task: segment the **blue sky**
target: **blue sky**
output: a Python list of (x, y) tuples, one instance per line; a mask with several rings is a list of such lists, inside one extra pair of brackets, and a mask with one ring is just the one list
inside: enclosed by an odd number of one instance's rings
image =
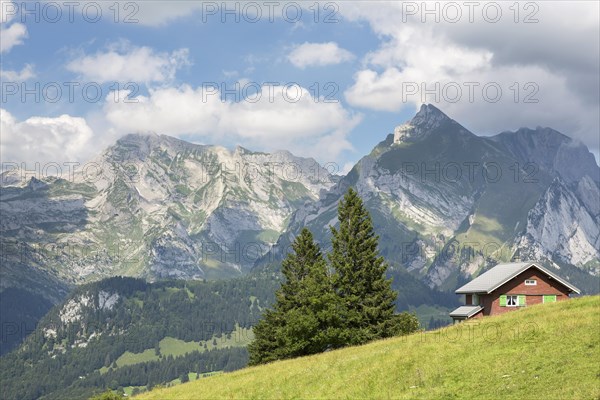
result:
[[(275, 17), (269, 22), (267, 3), (254, 2), (263, 15), (257, 17), (251, 8), (242, 11), (243, 2), (120, 2), (119, 22), (114, 23), (114, 2), (82, 2), (74, 8), (74, 22), (69, 22), (68, 9), (63, 3), (27, 3), (32, 13), (24, 15), (20, 4), (2, 0), (1, 38), (2, 100), (2, 161), (85, 161), (129, 131), (155, 131), (200, 143), (243, 146), (255, 150), (284, 149), (347, 169), (398, 125), (411, 118), (422, 102), (432, 103), (477, 134), (488, 135), (525, 126), (550, 126), (585, 143), (597, 156), (599, 147), (598, 50), (598, 3), (592, 2), (536, 3), (536, 9), (520, 2), (518, 15), (506, 2), (500, 8), (502, 17), (495, 20), (480, 10), (491, 8), (482, 3), (469, 20), (467, 7), (459, 1), (457, 9), (448, 9), (441, 3), (430, 3), (431, 14), (419, 9), (421, 2), (337, 2), (273, 3)], [(215, 94), (213, 84), (242, 96), (244, 87), (263, 90), (259, 101), (253, 102), (230, 95)], [(97, 99), (83, 99), (82, 86), (93, 92), (100, 86), (103, 95)], [(293, 18), (299, 8), (303, 13), (299, 22), (281, 18), (285, 6)], [(503, 90), (500, 99), (485, 97), (482, 88)], [(31, 93), (23, 100), (20, 93), (24, 87), (35, 92), (38, 83), (40, 102)], [(102, 16), (97, 23), (88, 22), (97, 6), (102, 6)], [(125, 103), (123, 89), (137, 89), (130, 97), (138, 103)], [(132, 11), (137, 23), (123, 23), (123, 18)], [(237, 7), (239, 22), (224, 9)], [(56, 23), (50, 22), (58, 8), (63, 13)], [(74, 85), (74, 99), (69, 99), (67, 85)], [(296, 86), (268, 87), (269, 81)], [(468, 98), (468, 84), (474, 85), (473, 98)], [(63, 94), (54, 102), (57, 85)], [(338, 22), (325, 22), (328, 13)], [(120, 95), (109, 92), (120, 87)], [(420, 93), (408, 95), (416, 87)], [(459, 97), (452, 91), (463, 90)]]

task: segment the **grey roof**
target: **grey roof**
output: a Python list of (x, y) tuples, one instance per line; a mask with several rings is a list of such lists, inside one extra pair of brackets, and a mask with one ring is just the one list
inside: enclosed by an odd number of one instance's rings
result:
[(580, 290), (565, 280), (536, 263), (528, 262), (521, 262), (517, 263), (511, 263), (499, 264), (488, 271), (482, 274), (455, 291), (458, 294), (481, 293), (490, 293), (502, 285), (515, 277), (529, 268), (534, 267), (546, 274), (551, 278), (559, 282), (572, 291), (579, 294)]
[(475, 315), (476, 314), (483, 309), (481, 306), (460, 306), (449, 314), (452, 317), (459, 317), (468, 318)]

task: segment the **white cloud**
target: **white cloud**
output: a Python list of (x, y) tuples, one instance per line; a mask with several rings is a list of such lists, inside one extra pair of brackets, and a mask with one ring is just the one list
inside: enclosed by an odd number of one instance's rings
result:
[[(488, 23), (482, 16), (480, 7), (474, 14), (475, 23), (468, 22), (468, 11), (464, 8), (461, 23), (445, 23), (443, 11), (439, 23), (435, 23), (433, 15), (424, 15), (428, 22), (422, 23), (423, 13), (402, 16), (404, 2), (382, 2), (377, 9), (365, 3), (348, 2), (340, 4), (340, 11), (346, 19), (353, 21), (367, 21), (381, 41), (379, 47), (364, 57), (362, 68), (354, 75), (354, 82), (345, 92), (346, 99), (352, 105), (374, 110), (397, 112), (405, 108), (416, 109), (422, 102), (435, 104), (476, 133), (494, 133), (523, 126), (550, 126), (583, 141), (592, 149), (598, 149), (599, 113), (599, 46), (598, 2), (538, 2), (539, 12), (535, 15), (539, 23), (525, 24), (521, 21), (531, 10), (521, 10), (520, 23), (515, 23), (511, 3), (501, 3), (503, 18), (497, 23)], [(497, 102), (490, 102), (482, 93), (482, 87), (488, 83), (500, 85), (503, 97)], [(462, 88), (462, 95), (457, 99), (452, 91), (444, 93), (444, 84), (449, 90), (456, 84)], [(525, 103), (525, 96), (535, 91), (536, 103)], [(419, 88), (417, 95), (409, 96), (407, 92), (415, 83)], [(469, 96), (470, 81), (478, 84), (473, 97)], [(410, 3), (419, 9), (424, 6), (420, 3)], [(515, 102), (516, 82), (520, 88)], [(524, 87), (531, 82), (536, 86)], [(439, 100), (432, 94), (439, 93)], [(429, 94), (421, 89), (432, 90)]]
[(56, 162), (60, 164), (69, 161), (80, 161), (98, 149), (93, 146), (89, 146), (94, 134), (84, 119), (67, 115), (63, 115), (54, 118), (38, 117), (32, 117), (20, 122), (6, 110), (0, 108), (0, 126), (2, 133), (2, 140), (0, 144), (0, 157), (3, 162), (13, 162), (20, 163), (25, 162), (29, 169), (37, 162), (41, 164), (49, 162)]
[(353, 148), (345, 136), (359, 123), (361, 117), (350, 113), (338, 103), (325, 103), (314, 99), (306, 89), (297, 87), (285, 91), (283, 87), (262, 86), (259, 100), (254, 102), (244, 100), (239, 102), (221, 101), (219, 94), (185, 85), (179, 88), (166, 88), (151, 90), (149, 96), (137, 96), (138, 103), (113, 102), (112, 95), (107, 98), (103, 111), (108, 121), (115, 130), (121, 133), (153, 131), (170, 135), (191, 137), (204, 142), (239, 143), (250, 148), (266, 150), (287, 149), (299, 155), (309, 155), (327, 161), (334, 161), (341, 151)]
[(109, 82), (113, 81), (124, 82), (162, 82), (172, 80), (175, 76), (176, 71), (184, 65), (189, 65), (189, 50), (181, 49), (168, 53), (158, 53), (148, 47), (134, 47), (124, 41), (111, 46), (105, 51), (79, 57), (67, 64), (67, 69), (78, 74), (88, 80), (98, 82)]
[(0, 53), (4, 53), (10, 51), (15, 46), (23, 44), (24, 39), (27, 38), (27, 29), (25, 25), (21, 23), (16, 23), (9, 24), (14, 18), (16, 14), (11, 11), (16, 9), (17, 6), (14, 2), (5, 0), (0, 0)]
[(107, 96), (104, 111), (106, 118), (110, 124), (123, 133), (143, 132), (152, 131), (159, 133), (171, 135), (179, 135), (193, 133), (203, 135), (211, 134), (218, 125), (225, 105), (206, 95), (206, 99), (203, 99), (203, 91), (200, 87), (196, 90), (186, 85), (179, 88), (166, 88), (151, 90), (149, 96), (138, 96), (129, 100), (137, 102), (125, 102), (125, 97), (129, 95), (125, 90), (118, 93), (121, 97), (118, 102), (114, 102), (111, 95)]
[(398, 89), (402, 86), (402, 74), (397, 68), (390, 68), (379, 74), (375, 71), (368, 69), (359, 71), (355, 76), (355, 83), (345, 93), (346, 98), (351, 105), (381, 111), (388, 111), (392, 112), (400, 110), (405, 104), (401, 93)]
[(322, 66), (338, 64), (344, 62), (354, 59), (354, 55), (350, 52), (339, 47), (337, 43), (333, 42), (319, 43), (310, 43), (306, 42), (295, 47), (287, 56), (288, 60), (295, 66), (299, 68), (304, 68), (312, 66)]
[(0, 69), (0, 77), (4, 80), (13, 82), (26, 81), (36, 76), (34, 70), (33, 66), (29, 64), (26, 64), (21, 71), (8, 70)]

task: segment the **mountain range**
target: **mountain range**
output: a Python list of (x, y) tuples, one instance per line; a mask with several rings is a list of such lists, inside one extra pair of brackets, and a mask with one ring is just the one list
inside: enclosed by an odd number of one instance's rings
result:
[(380, 249), (389, 262), (407, 270), (431, 287), (451, 292), (461, 283), (493, 266), (497, 262), (520, 258), (540, 261), (577, 283), (587, 292), (597, 292), (600, 267), (600, 170), (593, 156), (585, 146), (550, 128), (520, 129), (515, 132), (504, 132), (492, 137), (477, 136), (432, 105), (423, 105), (412, 120), (397, 127), (367, 155), (362, 158), (340, 182), (314, 202), (307, 204), (294, 213), (287, 230), (276, 245), (284, 249), (301, 227), (307, 226), (313, 230), (322, 243), (328, 243), (329, 225), (335, 224), (336, 206), (348, 187), (355, 187), (366, 203), (374, 219), (376, 230), (380, 236)]
[[(113, 276), (142, 277), (150, 281), (167, 278), (190, 279), (218, 279), (243, 275), (251, 269), (255, 260), (267, 252), (284, 230), (293, 212), (303, 204), (318, 199), (320, 192), (332, 186), (339, 178), (330, 174), (314, 160), (296, 157), (285, 150), (271, 154), (251, 152), (241, 147), (231, 150), (216, 146), (195, 145), (168, 136), (131, 134), (122, 138), (96, 158), (84, 164), (77, 173), (46, 177), (34, 176), (24, 179), (19, 169), (3, 172), (0, 200), (3, 263), (1, 272), (2, 322), (11, 326), (11, 331), (30, 331), (50, 307), (62, 300), (72, 286)], [(9, 348), (23, 336), (15, 333), (4, 340), (2, 348)]]
[(458, 285), (499, 262), (517, 258), (541, 261), (590, 294), (598, 291), (600, 269), (600, 168), (586, 146), (550, 128), (522, 129), (489, 137), (477, 136), (432, 105), (423, 105), (413, 119), (395, 128), (344, 176), (333, 175), (313, 159), (297, 157), (286, 151), (266, 153), (189, 143), (169, 136), (132, 134), (123, 137), (69, 177), (24, 177), (20, 170), (2, 172), (0, 197), (2, 260), (0, 295), (3, 326), (11, 326), (13, 334), (3, 337), (2, 353), (15, 347), (53, 305), (60, 303), (74, 286), (116, 276), (139, 277), (151, 282), (164, 279), (203, 280), (228, 279), (267, 269), (276, 271), (294, 236), (307, 225), (325, 250), (329, 245), (329, 226), (336, 224), (336, 206), (348, 187), (356, 187), (372, 215), (382, 254), (387, 260), (403, 305), (418, 306), (426, 301), (418, 295), (426, 292), (430, 302), (435, 303), (435, 293), (451, 293)]

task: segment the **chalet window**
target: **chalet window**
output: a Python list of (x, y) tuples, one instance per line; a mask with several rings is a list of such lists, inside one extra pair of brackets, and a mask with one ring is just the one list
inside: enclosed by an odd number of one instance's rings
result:
[(526, 305), (526, 296), (524, 295), (501, 295), (499, 299), (499, 303), (501, 307), (522, 307)]
[(525, 280), (525, 285), (529, 286), (533, 286), (537, 285), (537, 280), (533, 279), (527, 279), (529, 280)]
[(474, 305), (479, 305), (479, 296), (477, 294), (473, 294), (472, 297), (471, 304)]

